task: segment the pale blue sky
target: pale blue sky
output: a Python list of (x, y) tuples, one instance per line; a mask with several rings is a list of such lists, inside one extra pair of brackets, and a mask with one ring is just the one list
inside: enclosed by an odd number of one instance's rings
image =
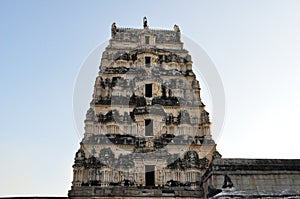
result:
[(254, 0), (198, 1), (106, 1), (13, 1), (0, 1), (0, 58), (1, 62), (0, 91), (1, 95), (0, 130), (0, 149), (2, 153), (0, 168), (0, 196), (15, 195), (66, 195), (71, 185), (72, 166), (74, 155), (79, 146), (79, 140), (76, 134), (73, 119), (72, 101), (73, 87), (77, 74), (83, 61), (96, 46), (109, 39), (111, 22), (115, 22), (122, 27), (141, 27), (142, 17), (147, 15), (150, 27), (165, 28), (172, 28), (175, 23), (181, 27), (182, 33), (195, 41), (204, 49), (214, 62), (222, 78), (226, 97), (226, 120), (222, 134), (218, 142), (218, 149), (224, 157), (275, 158), (300, 158), (299, 141), (300, 82), (300, 0)]

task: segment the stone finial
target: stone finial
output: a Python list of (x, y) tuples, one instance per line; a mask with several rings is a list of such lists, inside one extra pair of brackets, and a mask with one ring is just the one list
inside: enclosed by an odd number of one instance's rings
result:
[(146, 28), (144, 29), (149, 28), (148, 25), (147, 18), (145, 16), (143, 19), (143, 27)]
[(80, 142), (80, 150), (84, 150), (84, 143), (82, 142)]
[(114, 37), (116, 35), (117, 31), (117, 27), (115, 22), (114, 21), (111, 27), (111, 36)]
[(211, 158), (216, 159), (221, 159), (222, 157), (222, 156), (218, 151), (214, 151), (213, 153), (213, 157)]
[(180, 30), (179, 26), (175, 24), (174, 27), (173, 27), (175, 32), (180, 32)]

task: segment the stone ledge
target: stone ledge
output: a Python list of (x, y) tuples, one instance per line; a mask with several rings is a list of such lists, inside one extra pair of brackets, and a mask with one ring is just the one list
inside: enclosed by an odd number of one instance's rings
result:
[(253, 170), (264, 171), (273, 171), (271, 170), (278, 171), (300, 171), (300, 159), (217, 159), (212, 162), (212, 163), (211, 167), (212, 171), (223, 171), (221, 170), (232, 171), (242, 170), (244, 171), (248, 170), (255, 171)]
[(0, 199), (50, 199), (54, 198), (61, 199), (68, 199), (68, 197), (50, 197), (52, 196), (44, 197), (41, 196), (37, 197), (26, 196), (24, 197), (0, 197)]
[(156, 188), (150, 189), (134, 187), (107, 187), (103, 188), (97, 187), (77, 187), (69, 191), (69, 197), (72, 198), (97, 197), (101, 198), (110, 197), (116, 198), (120, 197), (125, 198), (145, 197), (150, 198), (148, 197), (162, 198), (169, 197), (173, 198), (175, 197), (194, 198), (198, 198), (202, 196), (202, 191), (200, 190), (188, 190), (184, 188)]

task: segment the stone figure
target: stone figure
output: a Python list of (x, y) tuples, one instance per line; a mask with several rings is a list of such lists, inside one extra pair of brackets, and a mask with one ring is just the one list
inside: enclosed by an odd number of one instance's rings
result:
[(233, 186), (233, 184), (230, 178), (226, 173), (224, 176), (224, 182), (222, 188), (232, 188)]
[(86, 116), (86, 120), (93, 121), (95, 116), (94, 110), (91, 108), (87, 111)]
[(99, 156), (100, 162), (103, 164), (111, 166), (114, 161), (114, 155), (111, 149), (109, 148), (104, 148), (100, 151)]
[(207, 111), (203, 110), (201, 114), (201, 123), (205, 124), (210, 123), (209, 114)]
[(197, 167), (197, 162), (198, 164), (199, 160), (197, 152), (193, 151), (188, 151), (185, 156), (184, 158), (186, 162), (186, 166), (189, 168), (193, 168)]
[(149, 148), (153, 148), (154, 144), (152, 140), (150, 139), (148, 139), (146, 143), (146, 146)]
[(114, 37), (116, 35), (117, 31), (117, 27), (115, 22), (114, 22), (111, 27), (111, 36)]
[(176, 32), (180, 32), (180, 30), (179, 26), (175, 24), (174, 27), (174, 31)]
[(96, 151), (94, 147), (91, 152), (91, 153), (94, 157), (96, 153)]

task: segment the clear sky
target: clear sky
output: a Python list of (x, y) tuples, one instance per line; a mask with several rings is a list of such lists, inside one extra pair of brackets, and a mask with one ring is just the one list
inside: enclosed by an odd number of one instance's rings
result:
[[(0, 149), (1, 153), (0, 176), (0, 196), (17, 195), (52, 195), (66, 196), (71, 185), (73, 157), (79, 146), (79, 141), (73, 119), (72, 100), (74, 83), (81, 65), (92, 50), (110, 37), (110, 27), (113, 21), (123, 27), (142, 27), (142, 17), (147, 16), (150, 27), (173, 29), (173, 24), (178, 24), (184, 34), (199, 44), (214, 62), (223, 82), (226, 98), (226, 119), (222, 134), (218, 141), (218, 149), (223, 157), (264, 158), (300, 158), (299, 142), (300, 80), (300, 0), (212, 0), (202, 1), (198, 0), (182, 1), (167, 0), (135, 1), (50, 1), (31, 1), (1, 0), (0, 5), (0, 58), (1, 62), (0, 91), (1, 95), (0, 102)], [(213, 108), (208, 106), (208, 111)]]

